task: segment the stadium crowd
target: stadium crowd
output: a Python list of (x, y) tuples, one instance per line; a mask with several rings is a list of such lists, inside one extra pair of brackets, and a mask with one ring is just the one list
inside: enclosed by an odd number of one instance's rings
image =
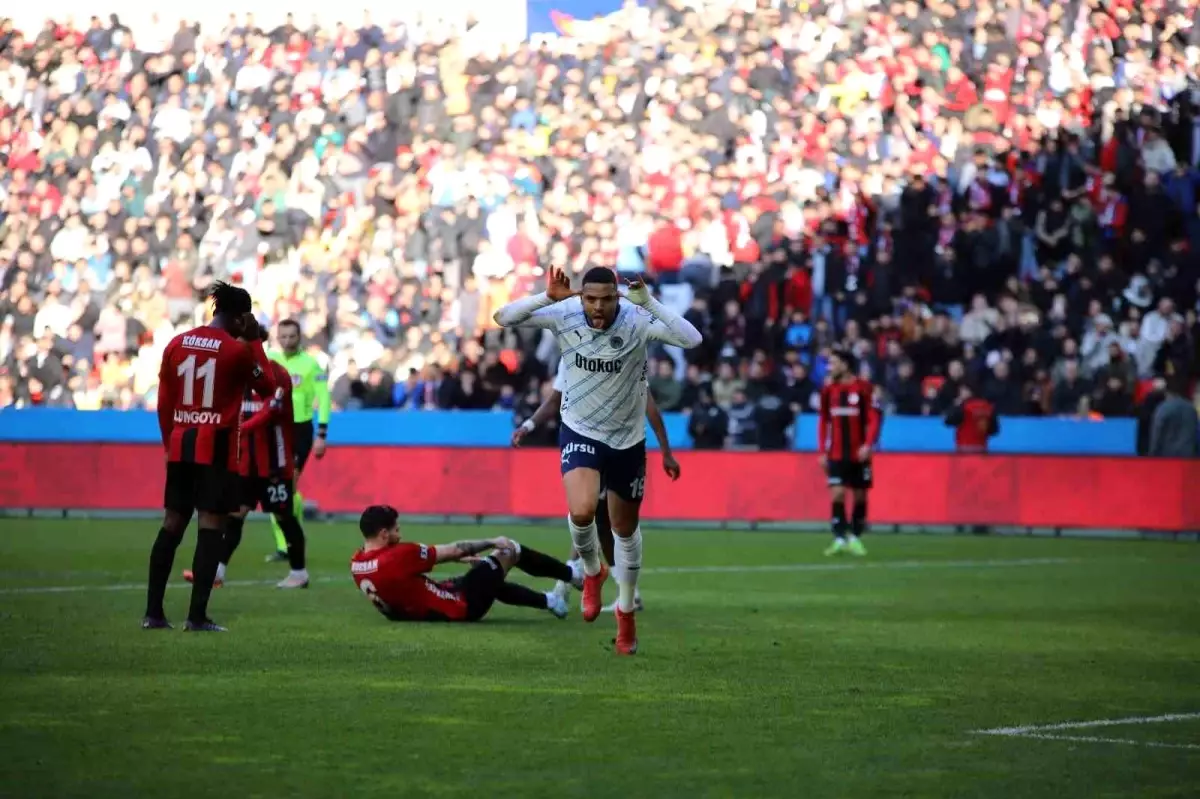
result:
[(41, 30), (0, 29), (0, 404), (133, 408), (153, 404), (162, 346), (204, 313), (203, 290), (216, 279), (248, 287), (264, 325), (298, 318), (309, 347), (328, 358), (335, 408), (509, 408), (522, 418), (536, 407), (558, 360), (549, 337), (500, 332), (489, 319), (497, 306), (544, 285), (544, 267), (610, 266), (626, 277), (645, 274), (707, 337), (695, 352), (657, 352), (650, 387), (662, 409), (693, 411), (693, 433), (751, 431), (765, 408), (779, 417), (812, 411), (831, 347), (851, 350), (897, 414), (943, 414), (970, 388), (1004, 415), (1134, 415), (1156, 376), (1189, 398), (1198, 368), (1200, 277), (1200, 132), (1194, 76), (1200, 56), (1195, 1), (940, 0), (926, 2), (661, 2), (575, 25), (570, 36), (500, 49), (479, 41), (472, 21), (317, 25), (240, 16), (218, 31), (161, 19), (50, 20)]

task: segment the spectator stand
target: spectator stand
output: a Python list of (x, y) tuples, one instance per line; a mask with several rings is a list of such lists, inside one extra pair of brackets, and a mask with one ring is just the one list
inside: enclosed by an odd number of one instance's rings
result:
[(530, 409), (558, 361), (552, 341), (493, 330), (490, 312), (513, 296), (540, 289), (548, 263), (577, 274), (595, 264), (650, 278), (707, 336), (695, 354), (656, 353), (655, 396), (686, 414), (707, 395), (727, 422), (721, 443), (759, 446), (742, 405), (809, 414), (831, 346), (849, 347), (888, 396), (892, 415), (942, 416), (967, 381), (1004, 416), (1130, 417), (1144, 411), (1155, 377), (1190, 401), (1196, 380), (1200, 228), (1196, 190), (1194, 4), (996, 2), (844, 5), (669, 0), (651, 7), (632, 5), (537, 44), (496, 41), (478, 9), (449, 5), (439, 20), (379, 12), (356, 25), (305, 15), (178, 22), (153, 15), (6, 22), (0, 30), (0, 360), (0, 405), (140, 409), (152, 406), (160, 348), (176, 331), (203, 318), (202, 291), (217, 278), (250, 288), (263, 323), (298, 317), (309, 346), (328, 359), (340, 408)]

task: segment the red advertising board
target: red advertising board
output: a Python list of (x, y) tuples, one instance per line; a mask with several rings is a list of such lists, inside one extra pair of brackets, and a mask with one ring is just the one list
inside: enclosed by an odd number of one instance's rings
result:
[[(999, 524), (1044, 527), (1115, 528), (1173, 531), (1200, 531), (1200, 462), (1103, 457), (983, 456), (894, 454), (877, 456), (870, 509), (872, 522), (890, 524)], [(462, 514), (558, 517), (565, 513), (556, 451), (456, 448), (333, 447), (322, 461), (311, 461), (300, 487), (326, 511), (355, 513), (368, 504), (386, 502), (409, 514)], [(829, 503), (822, 472), (812, 454), (681, 451), (684, 478), (673, 484), (660, 471), (657, 453), (651, 453), (644, 517), (680, 520), (821, 521), (829, 517)], [(164, 467), (162, 449), (152, 444), (23, 444), (0, 444), (0, 508), (149, 509), (161, 507)]]

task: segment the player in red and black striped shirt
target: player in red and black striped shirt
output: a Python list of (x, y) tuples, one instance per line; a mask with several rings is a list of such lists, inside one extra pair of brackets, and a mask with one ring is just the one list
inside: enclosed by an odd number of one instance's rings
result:
[[(399, 532), (397, 511), (389, 506), (370, 506), (362, 513), (359, 524), (365, 542), (350, 560), (351, 574), (358, 587), (387, 619), (398, 622), (415, 621), (475, 622), (485, 617), (495, 603), (546, 610), (561, 620), (568, 615), (568, 606), (564, 598), (554, 591), (542, 593), (505, 579), (513, 568), (531, 576), (562, 580), (576, 579), (573, 569), (556, 559), (503, 537), (431, 546), (403, 541)], [(469, 559), (478, 561), (466, 573), (448, 580), (435, 581), (425, 576), (438, 564)], [(487, 557), (481, 556), (486, 550), (493, 550)]]
[[(223, 553), (216, 571), (215, 587), (223, 585), (228, 564), (241, 541), (248, 512), (258, 507), (274, 516), (284, 534), (291, 571), (288, 577), (277, 585), (281, 588), (307, 588), (309, 583), (306, 567), (306, 543), (301, 523), (294, 510), (293, 496), (296, 467), (293, 450), (294, 414), (291, 377), (285, 367), (273, 361), (269, 365), (276, 384), (274, 395), (264, 399), (248, 388), (241, 407), (242, 416), (237, 495), (240, 506), (225, 519)], [(183, 576), (189, 583), (194, 580), (194, 572), (185, 569)]]
[(223, 546), (222, 529), (226, 515), (237, 507), (236, 476), (242, 397), (248, 386), (255, 385), (264, 396), (272, 396), (276, 384), (260, 339), (259, 327), (251, 312), (251, 298), (245, 290), (217, 282), (212, 292), (214, 319), (208, 326), (195, 328), (175, 337), (165, 348), (160, 369), (158, 393), (158, 418), (167, 460), (167, 477), (164, 495), (165, 518), (151, 552), (144, 630), (169, 628), (163, 607), (163, 598), (176, 551), (194, 512), (198, 514), (199, 528), (194, 564), (196, 572), (186, 629), (190, 631), (222, 631), (207, 618), (207, 605)]
[[(826, 556), (848, 551), (859, 556), (867, 554), (860, 537), (864, 533), (867, 514), (867, 494), (872, 485), (871, 457), (879, 436), (881, 421), (881, 411), (872, 383), (857, 377), (855, 358), (848, 353), (836, 351), (829, 357), (829, 381), (821, 390), (818, 432), (818, 446), (822, 465), (826, 470), (831, 493), (833, 542), (825, 551)], [(850, 535), (847, 540), (845, 490), (851, 490), (852, 504)]]

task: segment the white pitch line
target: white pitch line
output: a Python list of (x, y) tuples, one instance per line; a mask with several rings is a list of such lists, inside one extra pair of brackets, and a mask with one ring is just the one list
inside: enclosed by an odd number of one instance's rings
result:
[(1167, 743), (1163, 742), (1081, 736), (1053, 735), (1034, 733), (1023, 733), (1006, 736), (1016, 738), (1091, 743), (1118, 744), (1167, 749), (1200, 750), (1200, 745)]
[(975, 730), (972, 734), (1018, 738), (1088, 743), (1115, 744), (1167, 749), (1200, 750), (1200, 745), (1089, 736), (1052, 734), (1057, 731), (1091, 729), (1117, 726), (1146, 725), (1200, 719), (1200, 712), (1164, 714), (1155, 716), (1144, 716), (1039, 725), (1032, 725)]
[[(813, 563), (730, 566), (663, 567), (642, 569), (643, 574), (679, 575), (684, 574), (732, 574), (782, 572), (836, 572), (866, 569), (887, 570), (996, 568), (1070, 564), (1080, 562), (1078, 558), (1033, 558), (1029, 559), (1005, 559), (950, 561), (925, 561), (917, 560), (852, 563)], [(38, 586), (30, 586), (0, 589), (0, 595), (63, 594), (96, 591), (126, 591), (145, 590), (145, 583), (121, 583), (117, 584)], [(235, 587), (271, 586), (277, 584), (275, 580), (236, 580), (224, 582), (224, 586)], [(351, 582), (349, 574), (344, 577), (323, 576), (312, 579), (313, 583)], [(173, 582), (167, 588), (186, 587), (183, 583)]]
[(1200, 719), (1200, 712), (1166, 714), (1157, 716), (1146, 716), (1096, 720), (1079, 722), (1068, 722), (1045, 725), (1032, 725), (995, 728), (975, 731), (975, 734), (1009, 736), (1051, 732), (1062, 730), (1085, 729), (1116, 726), (1163, 723), (1186, 720)]
[(1077, 558), (1030, 558), (951, 561), (925, 561), (919, 560), (841, 563), (770, 564), (747, 566), (726, 566), (662, 567), (642, 569), (642, 573), (679, 574), (794, 572), (830, 572), (869, 569), (901, 570), (908, 569), (1025, 567), (1043, 565), (1058, 565), (1079, 562)]

